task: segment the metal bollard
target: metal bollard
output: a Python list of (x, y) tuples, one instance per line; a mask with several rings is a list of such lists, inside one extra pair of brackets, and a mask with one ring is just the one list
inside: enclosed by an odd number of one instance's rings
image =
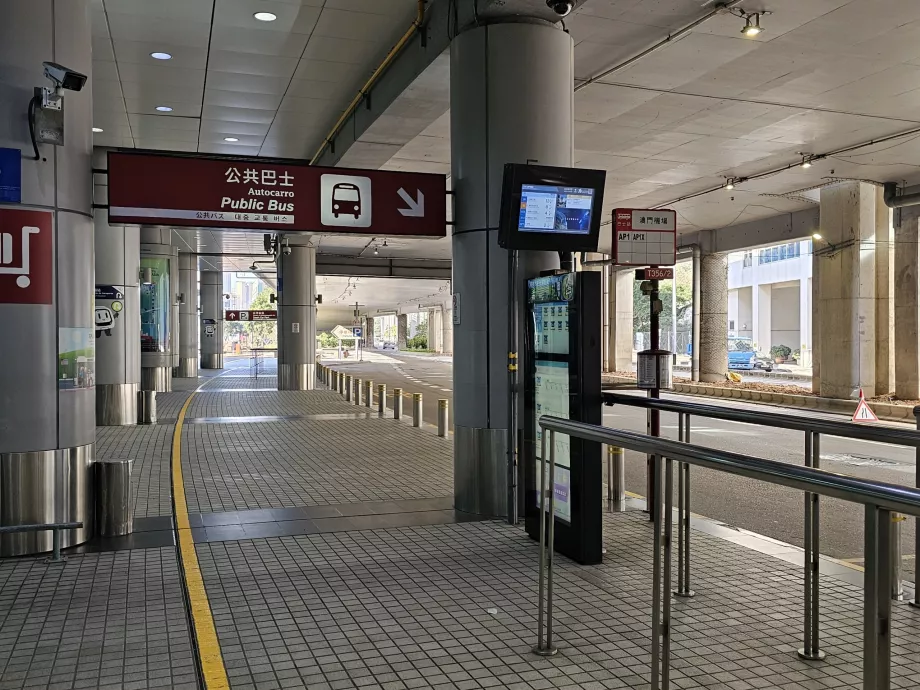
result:
[(620, 512), (624, 512), (626, 508), (625, 471), (625, 454), (623, 449), (618, 447), (608, 446), (607, 449), (608, 453), (607, 457), (608, 473), (608, 508), (613, 511)]
[(344, 392), (346, 402), (351, 402), (352, 396), (352, 375), (345, 375)]
[(413, 393), (413, 427), (420, 427), (422, 420), (422, 403), (423, 397), (422, 393)]
[(337, 372), (333, 370), (331, 371), (330, 386), (330, 390), (337, 390)]
[(363, 381), (360, 379), (355, 377), (353, 380), (353, 392), (352, 401), (356, 406), (360, 406), (362, 403), (362, 395)]
[(402, 402), (403, 388), (394, 388), (393, 391), (394, 400), (393, 401), (393, 407), (394, 419), (400, 419), (402, 415)]
[(899, 513), (891, 512), (891, 545), (890, 549), (891, 559), (891, 598), (895, 601), (903, 601), (905, 597), (902, 578), (902, 561), (901, 538), (902, 524), (907, 518)]
[(442, 437), (446, 437), (448, 432), (449, 402), (447, 399), (438, 399), (438, 436)]
[(156, 405), (156, 391), (139, 391), (137, 394), (137, 406), (138, 416), (137, 423), (141, 425), (156, 424), (157, 420)]
[(366, 381), (365, 400), (365, 406), (370, 409), (373, 405), (373, 381), (371, 380)]
[(379, 417), (384, 417), (386, 408), (386, 384), (378, 384), (378, 413)]

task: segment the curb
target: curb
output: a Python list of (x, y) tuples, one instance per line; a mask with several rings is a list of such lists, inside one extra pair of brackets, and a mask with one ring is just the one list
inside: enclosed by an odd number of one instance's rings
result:
[[(852, 416), (858, 404), (857, 400), (837, 399), (782, 393), (774, 393), (736, 388), (711, 386), (699, 383), (683, 383), (675, 382), (670, 390), (675, 393), (742, 400), (753, 402), (845, 414)], [(871, 407), (880, 420), (898, 422), (914, 422), (913, 405), (897, 405), (881, 402), (870, 402)], [(633, 383), (634, 379), (612, 377), (607, 379), (612, 383)]]
[[(775, 371), (769, 372), (754, 369), (756, 370), (731, 370), (739, 373), (743, 376), (745, 374), (754, 375), (765, 378), (771, 378), (779, 380), (798, 381), (811, 381), (812, 377), (807, 375), (790, 372), (781, 372)], [(677, 366), (673, 367), (673, 372), (686, 373), (690, 373), (692, 368), (684, 366)]]

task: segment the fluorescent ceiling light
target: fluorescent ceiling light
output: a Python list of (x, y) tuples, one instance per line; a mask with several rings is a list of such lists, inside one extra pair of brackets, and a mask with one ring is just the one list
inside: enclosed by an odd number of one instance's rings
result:
[(104, 130), (102, 128), (96, 127), (92, 127), (92, 132), (95, 133), (102, 133)]
[(234, 137), (225, 137), (224, 140), (226, 142), (238, 142), (239, 140), (238, 138)]
[(158, 106), (157, 105), (156, 110), (162, 112), (170, 112), (174, 109), (168, 106)]
[(276, 21), (277, 17), (274, 13), (268, 12), (257, 12), (253, 15), (256, 20), (266, 22)]
[(153, 58), (159, 60), (169, 60), (173, 57), (171, 54), (164, 52), (153, 52), (149, 54)]

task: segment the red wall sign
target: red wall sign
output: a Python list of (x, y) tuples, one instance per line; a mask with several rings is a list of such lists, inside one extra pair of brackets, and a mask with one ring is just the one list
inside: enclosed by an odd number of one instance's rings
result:
[(642, 280), (669, 280), (674, 278), (674, 268), (645, 268), (637, 271), (637, 273), (642, 273)]
[(122, 223), (356, 234), (388, 236), (446, 236), (446, 179), (444, 175), (315, 167), (294, 163), (261, 163), (248, 160), (220, 159), (118, 152), (108, 154), (109, 221)]
[(257, 321), (271, 321), (277, 319), (277, 310), (229, 310), (225, 312), (225, 320), (230, 321), (238, 321), (242, 322)]
[(53, 259), (52, 212), (17, 209), (0, 208), (0, 303), (11, 304), (53, 304)]

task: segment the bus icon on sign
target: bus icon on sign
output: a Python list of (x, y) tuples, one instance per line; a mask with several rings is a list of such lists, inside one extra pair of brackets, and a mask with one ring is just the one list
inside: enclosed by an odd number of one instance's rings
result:
[(360, 218), (361, 212), (361, 195), (360, 190), (357, 185), (346, 183), (338, 183), (333, 186), (332, 196), (333, 214), (336, 219), (342, 214), (351, 214), (356, 219)]
[(320, 180), (320, 221), (323, 226), (367, 228), (372, 225), (372, 198), (371, 181), (370, 177), (334, 174), (322, 174)]

